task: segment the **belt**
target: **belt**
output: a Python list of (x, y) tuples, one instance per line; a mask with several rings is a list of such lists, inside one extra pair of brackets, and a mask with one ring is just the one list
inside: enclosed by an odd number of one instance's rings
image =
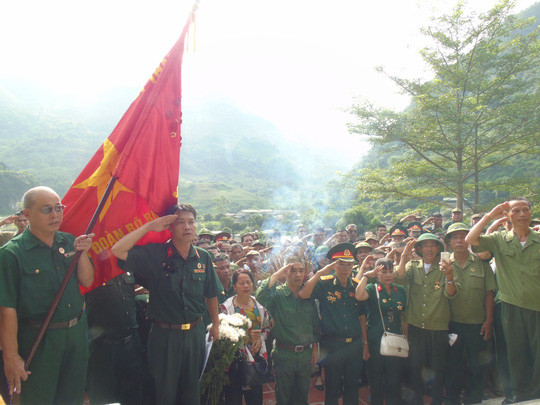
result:
[[(81, 311), (77, 316), (68, 321), (62, 322), (49, 323), (47, 329), (57, 329), (70, 328), (76, 325), (81, 318), (83, 313), (83, 311)], [(42, 326), (43, 322), (31, 320), (23, 320), (24, 323), (31, 326), (39, 328)]]
[(311, 345), (311, 343), (303, 345), (289, 345), (283, 344), (277, 341), (276, 342), (276, 346), (287, 350), (292, 351), (299, 353), (303, 352), (303, 351)]
[(334, 336), (325, 335), (324, 337), (332, 340), (341, 342), (350, 343), (356, 340), (361, 338), (361, 336), (358, 336), (345, 338)]
[(199, 324), (202, 320), (202, 317), (199, 318), (193, 322), (184, 324), (176, 324), (164, 323), (156, 321), (153, 321), (153, 324), (160, 328), (166, 329), (185, 330), (189, 330), (193, 328)]
[(98, 340), (99, 343), (114, 345), (124, 345), (130, 342), (132, 338), (133, 335), (130, 335), (122, 339), (113, 339), (103, 338)]

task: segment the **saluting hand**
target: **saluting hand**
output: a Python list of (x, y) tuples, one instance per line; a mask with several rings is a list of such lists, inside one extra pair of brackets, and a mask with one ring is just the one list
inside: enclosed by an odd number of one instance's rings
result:
[(336, 266), (338, 261), (337, 260), (329, 264), (317, 272), (316, 274), (321, 276), (328, 275), (331, 271), (335, 269), (335, 265)]
[(510, 207), (510, 203), (508, 201), (498, 205), (495, 207), (487, 214), (490, 219), (493, 220), (500, 218), (507, 215), (506, 212)]
[(169, 225), (173, 223), (178, 217), (179, 216), (174, 214), (172, 215), (167, 215), (156, 219), (148, 223), (149, 229), (151, 231), (157, 232), (161, 232), (169, 228)]

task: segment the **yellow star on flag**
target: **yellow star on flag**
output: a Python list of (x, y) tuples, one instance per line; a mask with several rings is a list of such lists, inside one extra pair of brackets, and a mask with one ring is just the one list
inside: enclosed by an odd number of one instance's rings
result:
[[(111, 141), (108, 138), (103, 145), (104, 156), (99, 167), (96, 170), (89, 178), (78, 184), (73, 186), (73, 188), (85, 189), (89, 187), (97, 187), (98, 204), (104, 194), (113, 172), (117, 166), (120, 156)], [(102, 220), (111, 204), (114, 199), (120, 191), (124, 191), (133, 193), (133, 191), (124, 186), (117, 180), (114, 185), (112, 190), (100, 214), (100, 221)]]

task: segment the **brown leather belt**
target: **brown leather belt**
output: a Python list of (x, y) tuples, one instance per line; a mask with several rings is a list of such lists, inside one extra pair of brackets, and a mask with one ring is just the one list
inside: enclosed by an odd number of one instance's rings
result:
[(184, 330), (188, 330), (192, 329), (196, 326), (202, 321), (202, 317), (200, 318), (199, 318), (193, 322), (184, 324), (176, 324), (164, 323), (156, 321), (153, 321), (153, 324), (160, 328), (167, 329)]
[(283, 344), (277, 341), (276, 342), (276, 346), (279, 348), (285, 349), (291, 351), (293, 351), (299, 353), (303, 352), (303, 351), (311, 345), (311, 343), (303, 345), (298, 345), (292, 346), (294, 345), (289, 345)]
[(361, 338), (361, 336), (360, 336), (345, 338), (334, 336), (325, 335), (324, 337), (332, 340), (341, 342), (350, 343), (356, 340)]
[[(83, 313), (83, 311), (81, 311), (77, 316), (68, 321), (62, 322), (49, 323), (47, 329), (55, 329), (70, 328), (76, 325), (81, 318)], [(39, 328), (42, 326), (43, 322), (31, 320), (23, 320), (22, 322), (26, 324), (34, 327)]]

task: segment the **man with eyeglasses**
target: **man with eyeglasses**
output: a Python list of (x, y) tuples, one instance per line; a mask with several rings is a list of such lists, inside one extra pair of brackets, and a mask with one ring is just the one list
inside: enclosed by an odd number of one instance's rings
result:
[[(218, 279), (208, 252), (192, 245), (193, 236), (196, 235), (196, 211), (190, 204), (181, 204), (169, 208), (165, 216), (147, 223), (123, 237), (110, 249), (118, 259), (119, 266), (135, 275), (136, 280), (149, 289), (148, 317), (153, 322), (148, 341), (148, 359), (150, 372), (156, 384), (157, 403), (161, 405), (176, 404), (200, 404), (200, 391), (199, 380), (205, 344), (205, 329), (202, 318), (207, 309), (212, 319), (212, 326), (209, 330), (210, 338), (216, 340), (219, 336), (218, 301)], [(142, 246), (135, 246), (138, 241), (149, 232), (160, 232), (168, 229), (173, 237), (165, 243), (149, 244)]]
[[(87, 253), (91, 246), (93, 234), (76, 237), (59, 231), (63, 216), (63, 206), (58, 195), (49, 187), (37, 187), (27, 191), (23, 197), (23, 213), (29, 224), (22, 234), (14, 238), (0, 249), (0, 337), (2, 342), (6, 376), (10, 387), (10, 394), (21, 394), (21, 404), (79, 404), (83, 402), (86, 382), (86, 366), (88, 359), (87, 324), (83, 309), (84, 299), (79, 290), (79, 285), (86, 287), (92, 285), (94, 274), (93, 266)], [(24, 360), (28, 355), (36, 336), (77, 250), (83, 253), (62, 297), (28, 371), (24, 367)]]
[(28, 221), (24, 215), (22, 210), (15, 214), (7, 217), (0, 221), (0, 226), (6, 225), (13, 224), (17, 227), (17, 231), (4, 231), (0, 232), (0, 246), (4, 245), (10, 240), (14, 237), (20, 234), (24, 231), (28, 225)]

